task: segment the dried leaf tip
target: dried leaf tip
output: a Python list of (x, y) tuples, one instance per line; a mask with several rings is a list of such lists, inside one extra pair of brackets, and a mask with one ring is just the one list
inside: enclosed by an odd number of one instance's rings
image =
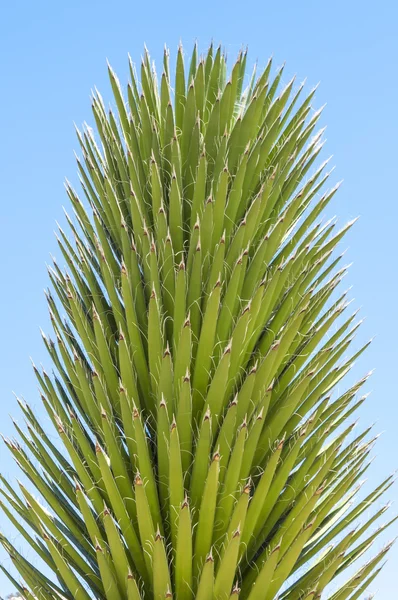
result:
[(214, 561), (213, 555), (213, 551), (212, 548), (211, 548), (209, 553), (206, 558), (206, 563), (213, 563)]
[(223, 354), (224, 356), (229, 354), (231, 353), (232, 345), (232, 339), (227, 345), (225, 349)]
[(241, 536), (241, 534), (240, 523), (237, 528), (233, 533), (232, 537), (233, 539), (237, 538)]
[(204, 422), (210, 420), (211, 416), (211, 412), (209, 407), (208, 407), (205, 413), (203, 420)]
[(232, 595), (239, 595), (241, 590), (239, 586), (238, 587), (238, 582), (236, 582), (232, 590), (231, 596)]
[(273, 391), (273, 388), (275, 383), (275, 379), (273, 379), (266, 390), (267, 393), (269, 393)]
[(245, 485), (243, 489), (243, 494), (250, 495), (252, 485), (251, 484), (251, 479), (249, 479), (249, 480)]
[(282, 438), (278, 443), (277, 446), (277, 450), (281, 450), (283, 448), (286, 436), (286, 434), (284, 434)]
[(221, 457), (219, 452), (218, 450), (213, 454), (212, 461), (215, 462), (219, 462)]

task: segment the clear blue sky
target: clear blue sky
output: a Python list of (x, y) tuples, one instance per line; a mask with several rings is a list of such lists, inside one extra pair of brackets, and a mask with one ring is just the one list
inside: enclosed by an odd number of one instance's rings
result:
[[(243, 44), (249, 44), (249, 60), (264, 64), (273, 53), (276, 65), (287, 62), (285, 82), (295, 72), (300, 80), (307, 76), (309, 87), (321, 80), (316, 105), (327, 104), (322, 123), (328, 125), (325, 155), (333, 154), (334, 180), (345, 180), (331, 211), (343, 222), (360, 214), (361, 218), (344, 244), (348, 246), (347, 262), (354, 262), (346, 281), (353, 289), (354, 303), (367, 318), (359, 334), (357, 345), (376, 334), (376, 339), (355, 369), (357, 377), (376, 367), (368, 389), (374, 390), (361, 415), (361, 428), (377, 420), (375, 431), (385, 432), (376, 446), (376, 458), (369, 472), (369, 486), (398, 467), (398, 403), (396, 381), (398, 360), (397, 279), (397, 233), (398, 201), (395, 183), (398, 155), (397, 79), (398, 47), (397, 33), (398, 5), (393, 0), (365, 1), (283, 2), (246, 1), (158, 2), (138, 2), (91, 0), (61, 2), (16, 0), (3, 3), (0, 30), (1, 77), (0, 82), (0, 232), (0, 334), (0, 431), (9, 436), (13, 430), (7, 414), (19, 415), (12, 391), (22, 395), (43, 414), (28, 357), (50, 366), (38, 328), (49, 329), (43, 289), (48, 283), (45, 264), (57, 250), (53, 232), (56, 220), (63, 222), (62, 204), (68, 205), (63, 189), (64, 176), (77, 182), (73, 151), (77, 146), (72, 123), (92, 122), (89, 95), (95, 85), (110, 99), (105, 61), (107, 57), (123, 82), (127, 77), (127, 52), (138, 62), (145, 42), (158, 62), (165, 41), (174, 52), (180, 39), (189, 48), (196, 38), (204, 49), (212, 38), (225, 46), (232, 58)], [(388, 565), (373, 587), (381, 599), (391, 598), (397, 582), (398, 546), (391, 552)], [(11, 478), (17, 472), (2, 444), (0, 448), (0, 470)], [(12, 591), (10, 584), (0, 575), (0, 596)], [(398, 484), (389, 494), (388, 499), (398, 499)], [(0, 529), (10, 531), (4, 519), (0, 516)], [(19, 537), (14, 539), (17, 546), (23, 547)]]

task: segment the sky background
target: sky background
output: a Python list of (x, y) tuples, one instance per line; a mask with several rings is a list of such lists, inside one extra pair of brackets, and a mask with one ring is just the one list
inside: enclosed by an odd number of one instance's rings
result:
[[(106, 62), (107, 57), (123, 82), (127, 82), (127, 52), (139, 64), (144, 42), (159, 66), (164, 42), (168, 44), (174, 57), (180, 38), (189, 52), (196, 38), (204, 51), (211, 39), (224, 45), (232, 61), (242, 45), (249, 45), (249, 64), (258, 59), (261, 67), (273, 53), (275, 66), (287, 61), (284, 83), (296, 72), (299, 81), (308, 77), (308, 90), (320, 81), (315, 106), (327, 104), (321, 124), (328, 125), (324, 159), (331, 154), (336, 168), (331, 181), (345, 180), (330, 210), (342, 223), (358, 215), (362, 216), (345, 240), (347, 262), (354, 261), (345, 283), (353, 286), (351, 296), (365, 318), (355, 347), (376, 334), (374, 342), (353, 371), (358, 378), (372, 368), (376, 369), (367, 389), (373, 393), (361, 411), (360, 428), (376, 422), (374, 432), (383, 432), (375, 450), (376, 458), (369, 471), (368, 490), (398, 466), (398, 406), (396, 378), (398, 361), (397, 278), (397, 195), (396, 191), (398, 123), (397, 113), (398, 5), (393, 1), (274, 2), (254, 1), (148, 2), (72, 0), (62, 3), (39, 0), (32, 2), (15, 0), (3, 4), (0, 31), (1, 78), (0, 87), (0, 430), (7, 436), (14, 432), (8, 414), (21, 418), (12, 391), (28, 400), (45, 421), (29, 359), (51, 366), (41, 339), (39, 326), (50, 332), (43, 289), (48, 285), (46, 269), (51, 254), (59, 255), (53, 233), (56, 220), (64, 223), (62, 205), (69, 205), (63, 187), (64, 176), (77, 183), (73, 150), (78, 150), (73, 123), (91, 122), (90, 90), (97, 85), (107, 102), (111, 99), (107, 77)], [(372, 588), (381, 599), (392, 598), (391, 592), (397, 589), (398, 545), (391, 552), (387, 566)], [(3, 444), (0, 445), (0, 471), (12, 480), (18, 474)], [(0, 529), (10, 533), (18, 549), (24, 547), (0, 514)], [(12, 592), (12, 585), (0, 574), (0, 596)], [(398, 484), (387, 495), (386, 500), (398, 500)], [(382, 542), (398, 534), (396, 525)], [(0, 559), (9, 564), (3, 552)]]

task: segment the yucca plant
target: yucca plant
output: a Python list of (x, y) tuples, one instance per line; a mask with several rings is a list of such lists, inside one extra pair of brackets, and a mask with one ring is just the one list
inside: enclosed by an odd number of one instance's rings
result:
[[(279, 92), (283, 68), (271, 78), (271, 60), (261, 74), (245, 78), (247, 54), (242, 51), (229, 72), (221, 48), (199, 58), (195, 47), (187, 70), (179, 47), (173, 86), (166, 49), (160, 85), (146, 50), (139, 79), (130, 61), (131, 80), (124, 95), (112, 69), (108, 67), (116, 108), (108, 112), (98, 91), (92, 103), (98, 138), (88, 126), (78, 133), (83, 159), (78, 165), (85, 202), (67, 182), (66, 189), (76, 217), (68, 220), (74, 242), (60, 229), (58, 243), (66, 264), (66, 272), (55, 262), (50, 271), (52, 290), (46, 293), (56, 341), (42, 335), (56, 371), (53, 376), (34, 368), (42, 391), (42, 402), (61, 442), (57, 444), (27, 404), (20, 400), (28, 431), (15, 424), (20, 441), (5, 441), (28, 481), (17, 489), (2, 476), (2, 509), (38, 557), (30, 563), (7, 538), (1, 540), (23, 582), (8, 574), (24, 599), (196, 600), (315, 600), (331, 591), (331, 600), (359, 599), (380, 570), (388, 545), (356, 570), (350, 568), (367, 551), (388, 522), (375, 531), (368, 530), (386, 509), (375, 504), (392, 483), (392, 476), (355, 502), (374, 439), (368, 439), (368, 430), (354, 436), (352, 418), (366, 397), (357, 396), (367, 377), (342, 392), (342, 380), (364, 349), (348, 354), (357, 326), (355, 315), (343, 316), (348, 303), (338, 284), (346, 272), (334, 250), (352, 223), (334, 234), (334, 222), (320, 223), (319, 218), (339, 186), (319, 194), (327, 181), (326, 163), (317, 165), (323, 134), (315, 131), (321, 112), (311, 109), (315, 89), (302, 99), (292, 80)], [(332, 581), (346, 570), (346, 582), (338, 585)]]

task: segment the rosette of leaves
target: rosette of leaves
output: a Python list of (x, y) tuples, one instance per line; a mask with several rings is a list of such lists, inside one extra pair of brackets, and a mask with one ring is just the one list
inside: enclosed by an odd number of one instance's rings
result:
[(327, 188), (326, 162), (318, 164), (323, 132), (316, 129), (321, 112), (311, 109), (315, 89), (306, 94), (291, 81), (282, 88), (283, 67), (272, 76), (271, 60), (263, 72), (245, 78), (247, 54), (242, 51), (230, 70), (220, 47), (199, 58), (196, 46), (187, 66), (180, 46), (172, 82), (167, 49), (159, 82), (146, 50), (138, 77), (130, 61), (131, 79), (125, 92), (109, 67), (115, 109), (108, 111), (98, 91), (91, 102), (97, 133), (87, 126), (78, 134), (82, 155), (78, 162), (83, 198), (67, 182), (66, 189), (74, 212), (69, 234), (60, 229), (58, 242), (66, 267), (64, 271), (56, 262), (50, 270), (52, 287), (47, 296), (55, 339), (42, 335), (55, 368), (53, 376), (35, 368), (45, 409), (61, 440), (57, 444), (25, 402), (20, 401), (28, 430), (16, 424), (18, 439), (5, 441), (29, 483), (15, 487), (2, 478), (2, 509), (38, 558), (29, 562), (10, 540), (1, 539), (23, 583), (10, 574), (16, 588), (24, 599), (191, 600), (316, 600), (332, 589), (331, 600), (354, 600), (361, 597), (382, 566), (389, 545), (365, 562), (360, 560), (387, 523), (374, 532), (371, 525), (386, 511), (376, 503), (393, 482), (390, 476), (355, 502), (373, 443), (366, 430), (354, 436), (352, 419), (365, 399), (359, 393), (367, 377), (346, 390), (341, 382), (363, 350), (349, 352), (358, 324), (339, 285), (346, 271), (335, 249), (352, 223), (335, 233), (335, 223), (318, 220), (339, 186)]

